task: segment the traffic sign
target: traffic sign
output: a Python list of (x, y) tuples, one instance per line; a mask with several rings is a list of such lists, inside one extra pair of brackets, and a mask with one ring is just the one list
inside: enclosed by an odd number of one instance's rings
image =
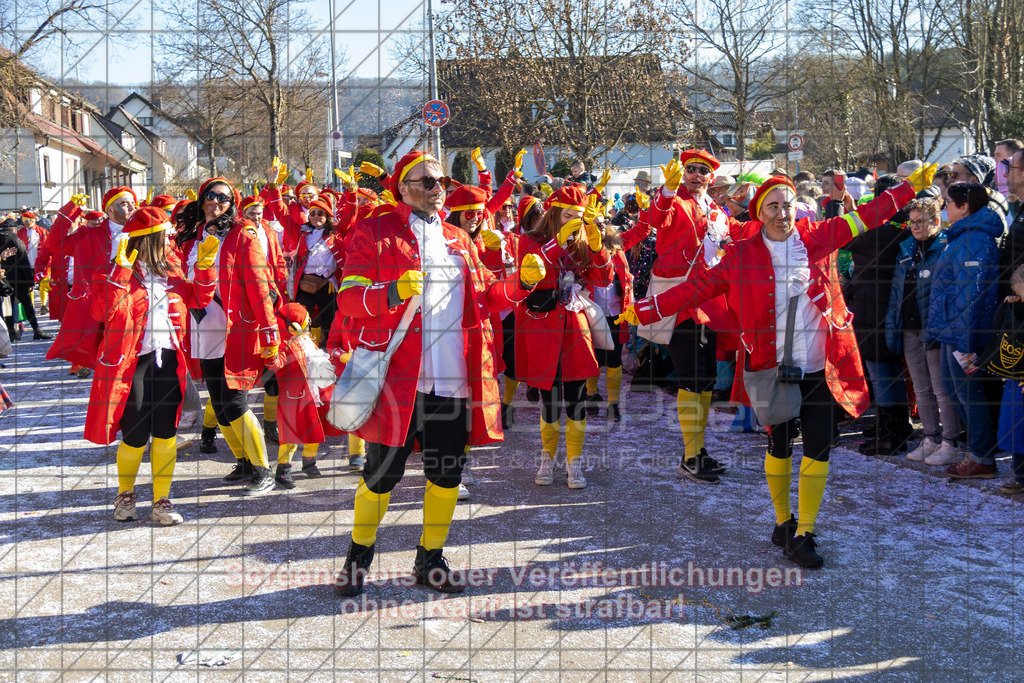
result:
[(545, 175), (547, 172), (547, 168), (546, 159), (543, 148), (539, 140), (538, 140), (533, 147), (533, 157), (538, 175)]
[(439, 128), (445, 125), (450, 119), (450, 111), (447, 104), (440, 100), (432, 100), (425, 105), (423, 111), (423, 115), (425, 123), (432, 127)]
[(343, 150), (344, 141), (343, 134), (339, 131), (334, 131), (331, 133), (332, 143), (332, 149), (335, 151), (339, 151)]
[(790, 152), (796, 152), (802, 150), (804, 141), (802, 135), (796, 133), (788, 135), (787, 141), (787, 145)]
[(788, 151), (788, 161), (797, 161), (802, 159), (804, 155), (802, 150), (797, 150), (793, 151)]

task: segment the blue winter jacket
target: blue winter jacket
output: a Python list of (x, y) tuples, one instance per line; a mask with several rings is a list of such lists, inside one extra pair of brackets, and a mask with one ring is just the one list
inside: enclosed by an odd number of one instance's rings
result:
[[(903, 328), (902, 311), (906, 276), (913, 259), (914, 252), (917, 248), (918, 241), (912, 234), (900, 243), (900, 249), (893, 276), (888, 308), (885, 320), (885, 338), (887, 346), (893, 353), (901, 354), (903, 350)], [(947, 243), (946, 231), (942, 230), (935, 238), (919, 264), (916, 285), (917, 300), (922, 323), (922, 329), (927, 329), (930, 297), (934, 270), (939, 257)]]
[(924, 342), (937, 341), (952, 345), (962, 353), (981, 353), (992, 333), (993, 319), (997, 304), (997, 293), (999, 274), (999, 256), (997, 240), (1004, 232), (1004, 221), (998, 214), (987, 207), (958, 221), (947, 229), (947, 247), (938, 257), (933, 274), (927, 326), (924, 331)]

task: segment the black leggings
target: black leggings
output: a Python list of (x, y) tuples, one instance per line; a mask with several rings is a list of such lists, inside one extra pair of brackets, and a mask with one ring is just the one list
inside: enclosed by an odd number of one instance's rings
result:
[(613, 350), (610, 351), (602, 349), (594, 348), (595, 354), (599, 367), (614, 368), (619, 368), (622, 364), (622, 349), (624, 345), (621, 339), (619, 326), (614, 323), (617, 316), (608, 316), (606, 319), (612, 334), (615, 346)]
[[(800, 381), (802, 400), (800, 411), (800, 431), (803, 436), (804, 457), (823, 462), (828, 461), (835, 428), (835, 403), (827, 384), (824, 371), (808, 374)], [(768, 427), (769, 435), (769, 445), (768, 454), (773, 457), (786, 459), (792, 455), (792, 444), (797, 434), (796, 418), (782, 424)]]
[(691, 318), (678, 324), (675, 328), (668, 349), (673, 362), (678, 389), (696, 393), (700, 393), (712, 390), (717, 379), (716, 344), (716, 334), (710, 327), (697, 323)]
[[(11, 305), (15, 310), (17, 307), (17, 303), (21, 302), (25, 317), (34, 331), (38, 331), (39, 328), (33, 305), (31, 291), (31, 287), (20, 284), (14, 286), (14, 292), (11, 298)], [(14, 314), (5, 319), (9, 331), (13, 339), (14, 331)]]
[(168, 439), (176, 436), (176, 419), (183, 397), (178, 375), (178, 359), (175, 351), (164, 349), (161, 353), (161, 365), (157, 367), (155, 351), (139, 356), (120, 423), (123, 443), (134, 448), (145, 448), (150, 438)]
[(567, 381), (562, 381), (556, 378), (550, 390), (540, 389), (542, 407), (541, 411), (542, 419), (549, 424), (557, 423), (560, 419), (562, 403), (564, 399), (567, 418), (577, 421), (582, 421), (586, 416), (585, 410), (586, 384), (585, 380)]
[(279, 386), (274, 373), (269, 369), (265, 369), (261, 379), (264, 390), (267, 396), (276, 397), (279, 395)]
[(248, 411), (248, 391), (230, 389), (227, 385), (224, 374), (225, 372), (224, 357), (212, 359), (201, 359), (200, 364), (217, 420), (220, 425), (227, 426), (241, 417)]
[(502, 321), (502, 348), (501, 355), (505, 366), (504, 375), (506, 379), (515, 379), (515, 315), (513, 311), (507, 315)]
[(421, 448), (424, 473), (427, 480), (442, 488), (453, 488), (459, 485), (465, 461), (465, 447), (468, 439), (469, 417), (467, 399), (438, 397), (434, 394), (417, 393), (412, 418), (405, 442), (402, 446), (390, 447), (375, 443), (366, 442), (366, 461), (363, 472), (363, 478), (369, 491), (378, 494), (390, 492), (404, 476), (406, 460), (413, 449), (414, 443), (418, 440)]
[(314, 294), (298, 290), (296, 297), (296, 302), (303, 306), (311, 317), (311, 327), (320, 327), (323, 333), (323, 339), (325, 343), (333, 323), (336, 311), (336, 293), (332, 286), (329, 282)]

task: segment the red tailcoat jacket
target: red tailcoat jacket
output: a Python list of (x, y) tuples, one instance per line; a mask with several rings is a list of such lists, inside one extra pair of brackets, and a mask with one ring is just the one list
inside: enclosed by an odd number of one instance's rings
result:
[(321, 413), (325, 413), (330, 398), (331, 386), (321, 392), (318, 397), (322, 406), (317, 406), (308, 384), (306, 355), (299, 341), (293, 338), (282, 342), (277, 361), (271, 367), (279, 385), (278, 414), (279, 442), (285, 444), (324, 443), (325, 433), (321, 419)]
[[(104, 324), (91, 387), (86, 419), (84, 438), (96, 444), (109, 444), (115, 440), (131, 386), (144, 336), (149, 310), (148, 296), (139, 274), (130, 269), (115, 264), (107, 277), (99, 280), (91, 298), (90, 313), (97, 322)], [(167, 280), (170, 319), (175, 328), (172, 337), (178, 359), (177, 373), (181, 390), (184, 396), (187, 366), (182, 344), (186, 331), (187, 308), (203, 308), (213, 299), (215, 274), (212, 268), (198, 273), (194, 283), (184, 279), (178, 266), (172, 265)], [(179, 403), (176, 421), (182, 409)]]
[(66, 253), (64, 245), (68, 231), (73, 223), (83, 212), (82, 208), (69, 201), (60, 210), (46, 238), (40, 245), (35, 265), (36, 279), (47, 276), (47, 268), (51, 282), (49, 312), (50, 320), (61, 320), (69, 302), (68, 295), (69, 291), (68, 274), (71, 257), (71, 253)]
[[(348, 341), (352, 346), (380, 350), (386, 348), (406, 307), (405, 301), (390, 309), (388, 305), (388, 287), (409, 269), (421, 270), (419, 249), (409, 222), (411, 207), (400, 202), (393, 212), (359, 222), (350, 233), (342, 287), (337, 297), (339, 314), (348, 317), (351, 328)], [(492, 335), (488, 317), (492, 310), (502, 310), (513, 305), (523, 292), (514, 279), (489, 282), (474, 245), (464, 230), (443, 222), (442, 229), (450, 253), (458, 253), (464, 261), (465, 302), (462, 319), (465, 358), (469, 381), (469, 406), (471, 417), (468, 445), (479, 445), (502, 440), (499, 406), (500, 400), (495, 370)], [(355, 434), (368, 442), (398, 447), (405, 442), (412, 416), (420, 373), (422, 350), (421, 316), (418, 311), (388, 368), (383, 390), (371, 417)]]
[[(521, 303), (515, 310), (515, 357), (517, 378), (538, 389), (551, 390), (560, 364), (562, 381), (582, 380), (598, 376), (599, 370), (585, 313), (569, 311), (563, 303), (557, 303), (554, 309), (547, 312), (531, 312), (525, 303)], [(534, 288), (535, 292), (556, 290), (560, 278), (563, 258), (566, 254), (554, 238), (543, 245), (530, 236), (524, 234), (518, 242), (518, 257), (520, 265), (527, 254), (539, 255), (545, 266), (545, 276)], [(613, 268), (610, 256), (603, 247), (596, 253), (585, 249), (587, 262), (575, 267), (577, 284), (585, 288), (589, 285), (604, 287), (612, 282)]]
[[(807, 293), (828, 323), (825, 375), (831, 394), (851, 415), (858, 416), (869, 407), (869, 396), (858, 349), (851, 325), (852, 315), (847, 309), (836, 270), (834, 252), (858, 235), (883, 224), (916, 195), (908, 183), (903, 183), (861, 207), (854, 213), (814, 223), (805, 218), (796, 222), (796, 228), (807, 249), (812, 279)], [(713, 297), (724, 295), (742, 330), (740, 337), (751, 370), (767, 369), (777, 365), (775, 294), (774, 270), (768, 249), (759, 233), (728, 248), (721, 262), (714, 268), (700, 272), (689, 280), (659, 295), (638, 302), (635, 309), (642, 324), (656, 321), (675, 311), (693, 307)], [(734, 398), (748, 404), (741, 382), (736, 382), (733, 391)]]

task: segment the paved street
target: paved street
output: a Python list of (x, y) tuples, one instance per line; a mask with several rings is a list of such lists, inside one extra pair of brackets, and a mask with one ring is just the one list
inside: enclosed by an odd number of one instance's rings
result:
[[(503, 445), (474, 452), (473, 499), (458, 506), (446, 553), (454, 566), (473, 570), (466, 594), (448, 598), (408, 584), (421, 522), (422, 471), (416, 459), (394, 495), (379, 536), (375, 571), (363, 600), (339, 601), (329, 584), (347, 547), (357, 475), (349, 473), (343, 440), (321, 448), (322, 480), (298, 479), (297, 489), (247, 499), (221, 480), (233, 460), (220, 436), (217, 456), (201, 456), (195, 447), (179, 455), (172, 496), (186, 523), (165, 529), (149, 522), (150, 474), (147, 456), (139, 478), (140, 521), (124, 524), (111, 518), (117, 484), (113, 447), (97, 447), (81, 439), (90, 380), (67, 376), (67, 364), (45, 361), (46, 342), (21, 342), (0, 376), (18, 406), (0, 419), (0, 680), (305, 680), (701, 680), (944, 679), (1015, 680), (1024, 662), (1024, 543), (1022, 502), (997, 493), (1009, 464), (1000, 460), (1000, 479), (973, 484), (949, 483), (936, 468), (910, 467), (903, 458), (868, 458), (856, 452), (857, 438), (848, 435), (836, 451), (817, 531), (826, 569), (800, 572), (768, 541), (774, 521), (763, 473), (764, 436), (727, 434), (732, 415), (714, 412), (708, 449), (731, 468), (719, 487), (687, 483), (673, 473), (680, 447), (673, 400), (662, 394), (623, 394), (624, 423), (610, 430), (603, 416), (589, 420), (585, 452), (589, 488), (572, 492), (564, 486), (564, 468), (556, 468), (556, 486), (541, 489), (532, 484), (539, 442), (538, 409), (519, 394), (518, 424)], [(195, 655), (238, 657), (220, 667), (204, 667), (188, 660)], [(253, 407), (260, 411), (262, 395), (253, 391)]]

